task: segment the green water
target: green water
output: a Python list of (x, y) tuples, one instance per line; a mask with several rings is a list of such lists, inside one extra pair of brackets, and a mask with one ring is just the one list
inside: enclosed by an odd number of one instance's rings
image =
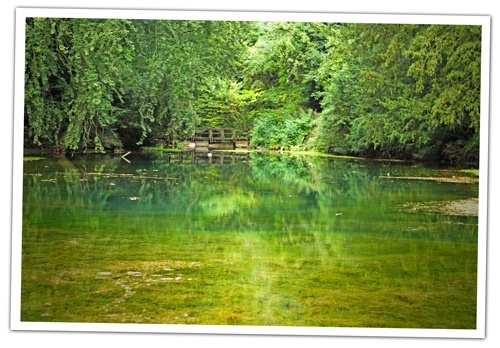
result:
[(477, 217), (451, 216), (431, 212), (409, 213), (400, 208), (407, 202), (445, 201), (478, 197), (478, 184), (446, 183), (428, 180), (399, 180), (391, 177), (430, 177), (464, 175), (454, 171), (411, 164), (259, 153), (233, 154), (214, 153), (212, 157), (202, 154), (185, 155), (127, 156), (129, 163), (119, 156), (46, 159), (24, 163), (22, 291), (21, 319), (25, 321), (313, 326), (474, 329), (476, 324)]

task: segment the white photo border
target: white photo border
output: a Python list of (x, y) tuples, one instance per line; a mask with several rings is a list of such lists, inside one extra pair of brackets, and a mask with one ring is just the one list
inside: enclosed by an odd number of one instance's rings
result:
[[(490, 51), (491, 20), (490, 16), (389, 14), (357, 14), (314, 12), (283, 12), (192, 10), (139, 10), (16, 8), (14, 111), (12, 223), (11, 298), (10, 329), (16, 331), (51, 331), (96, 332), (171, 333), (284, 335), (293, 336), (349, 336), (372, 337), (480, 338), (485, 338), (486, 318), (486, 298), (488, 183), (490, 86)], [(267, 21), (363, 23), (414, 24), (480, 25), (482, 29), (480, 127), (480, 163), (481, 174), (479, 188), (478, 249), (477, 300), (476, 329), (467, 330), (433, 329), (367, 328), (252, 326), (138, 324), (62, 323), (32, 322), (23, 322), (20, 317), (21, 301), (22, 218), (23, 138), (25, 35), (25, 24), (28, 17), (76, 18), (110, 18), (135, 19)]]

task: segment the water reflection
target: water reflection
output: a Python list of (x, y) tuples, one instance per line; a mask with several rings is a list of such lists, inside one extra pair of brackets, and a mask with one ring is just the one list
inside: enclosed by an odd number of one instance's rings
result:
[[(273, 237), (282, 234), (289, 244), (294, 234), (338, 232), (372, 232), (405, 235), (415, 237), (433, 235), (437, 224), (440, 230), (439, 238), (450, 238), (454, 233), (447, 233), (460, 223), (464, 226), (476, 224), (476, 218), (451, 217), (434, 214), (413, 214), (397, 211), (397, 206), (409, 201), (416, 202), (464, 198), (477, 196), (477, 185), (411, 180), (381, 180), (380, 176), (390, 172), (408, 176), (423, 173), (427, 169), (413, 165), (385, 164), (362, 161), (304, 157), (287, 155), (253, 153), (249, 154), (225, 154), (212, 156), (216, 164), (211, 166), (206, 154), (194, 154), (175, 159), (172, 155), (155, 157), (129, 157), (132, 163), (127, 163), (116, 157), (45, 160), (26, 164), (24, 186), (24, 215), (27, 224), (54, 224), (52, 220), (42, 218), (48, 214), (54, 214), (54, 220), (64, 210), (65, 220), (68, 224), (86, 214), (100, 217), (96, 212), (149, 213), (162, 213), (165, 219), (175, 222), (175, 227), (184, 230), (200, 229), (218, 231), (249, 231), (272, 232)], [(108, 219), (110, 215), (104, 214), (101, 219)]]
[[(191, 278), (202, 283), (198, 289), (182, 288), (193, 294), (188, 310), (208, 313), (202, 324), (226, 322), (217, 319), (220, 313), (230, 312), (229, 319), (244, 324), (277, 325), (349, 325), (344, 319), (345, 309), (361, 320), (351, 325), (388, 326), (386, 310), (399, 314), (401, 306), (418, 304), (416, 312), (429, 313), (415, 323), (411, 313), (395, 321), (402, 326), (438, 326), (431, 311), (437, 304), (450, 309), (459, 304), (466, 318), (456, 326), (467, 327), (474, 325), (477, 246), (477, 218), (449, 216), (427, 213), (412, 214), (396, 209), (401, 203), (477, 197), (477, 185), (444, 183), (429, 181), (380, 179), (386, 175), (415, 176), (429, 175), (433, 169), (411, 164), (400, 164), (261, 153), (239, 154), (205, 154), (191, 153), (154, 156), (128, 156), (130, 164), (117, 157), (93, 157), (47, 160), (25, 163), (23, 200), (23, 273), (25, 285), (33, 282), (32, 271), (45, 257), (44, 271), (62, 274), (72, 267), (80, 269), (83, 260), (87, 260), (93, 276), (118, 260), (129, 262), (175, 260), (195, 262), (205, 265)], [(141, 316), (145, 304), (164, 301), (163, 307), (169, 307), (172, 300), (149, 290), (137, 293)], [(43, 297), (36, 283), (24, 298)], [(105, 303), (94, 310), (98, 318)], [(154, 293), (153, 301), (139, 298)], [(67, 251), (80, 242), (78, 252)], [(154, 305), (149, 316), (153, 317), (159, 306)], [(147, 285), (136, 283), (135, 287), (142, 291)], [(381, 307), (368, 313), (369, 305)], [(125, 269), (129, 271), (148, 272), (141, 269)], [(211, 294), (213, 300), (207, 301), (205, 294)], [(451, 297), (448, 303), (438, 299)], [(100, 282), (95, 291), (101, 293)], [(133, 309), (127, 308), (121, 312), (128, 313)], [(243, 313), (234, 314), (236, 307)]]

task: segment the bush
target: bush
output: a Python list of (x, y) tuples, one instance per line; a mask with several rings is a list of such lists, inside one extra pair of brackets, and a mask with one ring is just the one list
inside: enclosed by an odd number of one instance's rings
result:
[(262, 147), (270, 149), (282, 149), (301, 148), (305, 146), (305, 140), (309, 135), (313, 127), (313, 112), (301, 113), (294, 118), (281, 110), (266, 110), (257, 114), (257, 120), (253, 128), (250, 144), (253, 147)]

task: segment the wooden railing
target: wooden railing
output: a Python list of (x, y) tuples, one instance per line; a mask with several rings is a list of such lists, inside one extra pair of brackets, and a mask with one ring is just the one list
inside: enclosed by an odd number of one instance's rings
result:
[(249, 132), (234, 128), (199, 128), (194, 134), (188, 147), (199, 149), (218, 148), (244, 148), (248, 147), (249, 137)]
[(242, 141), (248, 141), (248, 133), (249, 132), (234, 128), (199, 128), (195, 133), (192, 138), (193, 141), (207, 141), (210, 143), (220, 143)]

